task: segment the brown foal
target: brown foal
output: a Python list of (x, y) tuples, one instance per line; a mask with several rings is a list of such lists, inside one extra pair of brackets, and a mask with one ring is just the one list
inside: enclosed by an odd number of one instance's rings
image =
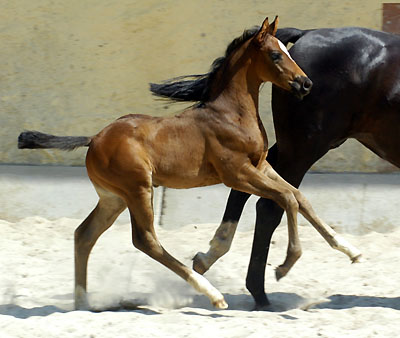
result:
[(152, 188), (160, 185), (173, 188), (189, 188), (223, 183), (229, 187), (276, 201), (287, 212), (289, 240), (286, 260), (278, 269), (278, 274), (284, 276), (300, 256), (301, 252), (297, 228), (297, 216), (298, 210), (335, 247), (349, 255), (354, 261), (360, 256), (360, 252), (342, 240), (338, 241), (333, 230), (318, 218), (307, 201), (300, 192), (282, 179), (265, 160), (268, 149), (267, 137), (258, 113), (259, 88), (262, 83), (268, 81), (301, 97), (310, 91), (311, 82), (290, 57), (285, 47), (274, 37), (278, 22), (277, 17), (271, 25), (266, 18), (259, 30), (250, 36), (245, 34), (230, 45), (224, 58), (220, 59), (210, 82), (206, 101), (173, 117), (160, 118), (141, 115), (126, 115), (117, 120), (92, 137), (61, 137), (35, 132), (25, 132), (20, 135), (19, 148), (54, 148), (71, 149), (81, 146), (89, 146), (86, 159), (87, 172), (99, 196), (99, 202), (91, 213), (75, 231), (75, 307), (88, 308), (86, 293), (88, 256), (99, 236), (110, 227), (121, 212), (128, 207), (131, 216), (132, 238), (134, 246), (170, 269), (184, 279), (198, 291), (207, 296), (216, 308), (227, 308), (223, 295), (202, 276), (172, 257), (161, 245), (157, 238), (153, 225)]

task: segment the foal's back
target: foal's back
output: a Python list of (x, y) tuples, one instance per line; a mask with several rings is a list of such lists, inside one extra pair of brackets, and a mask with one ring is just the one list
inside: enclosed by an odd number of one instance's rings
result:
[(154, 185), (161, 185), (173, 188), (187, 188), (195, 186), (202, 186), (222, 183), (211, 163), (210, 155), (211, 151), (210, 144), (215, 137), (223, 127), (224, 116), (215, 112), (211, 112), (206, 108), (200, 108), (192, 107), (178, 115), (167, 117), (152, 117), (145, 115), (133, 114), (124, 116), (115, 121), (101, 131), (92, 139), (87, 156), (88, 173), (90, 177), (97, 176), (110, 175), (110, 166), (115, 172), (124, 173), (136, 178), (141, 177), (143, 181), (150, 182)]

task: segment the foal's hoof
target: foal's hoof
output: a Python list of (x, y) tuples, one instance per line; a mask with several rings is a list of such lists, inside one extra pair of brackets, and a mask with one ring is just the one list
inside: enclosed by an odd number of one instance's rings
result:
[(286, 276), (287, 272), (286, 269), (285, 269), (280, 266), (278, 266), (275, 270), (275, 276), (277, 281), (278, 281), (285, 276)]
[(364, 261), (363, 256), (362, 258), (362, 254), (360, 254), (356, 256), (351, 258), (352, 263), (360, 263)]
[(213, 302), (213, 306), (218, 309), (227, 309), (228, 307), (228, 305), (224, 299), (223, 297), (222, 299), (221, 299), (217, 301)]
[(194, 256), (193, 261), (193, 270), (202, 275), (207, 271), (209, 267), (206, 264), (206, 258), (205, 260), (206, 254), (202, 253), (203, 252), (199, 252)]
[(90, 310), (90, 307), (86, 292), (82, 287), (78, 286), (77, 286), (75, 290), (75, 295), (74, 304), (75, 310)]

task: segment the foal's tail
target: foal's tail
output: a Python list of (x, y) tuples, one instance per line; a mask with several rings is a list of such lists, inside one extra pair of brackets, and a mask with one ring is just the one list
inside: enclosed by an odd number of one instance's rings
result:
[(311, 30), (302, 30), (295, 28), (281, 28), (283, 29), (278, 29), (276, 34), (276, 38), (280, 40), (283, 44), (287, 45), (289, 43), (294, 43), (308, 32), (313, 31)]
[(19, 135), (18, 140), (18, 149), (47, 149), (52, 148), (71, 151), (79, 147), (87, 146), (88, 147), (93, 137), (78, 136), (80, 137), (66, 136), (57, 136), (43, 133), (36, 131), (24, 131)]

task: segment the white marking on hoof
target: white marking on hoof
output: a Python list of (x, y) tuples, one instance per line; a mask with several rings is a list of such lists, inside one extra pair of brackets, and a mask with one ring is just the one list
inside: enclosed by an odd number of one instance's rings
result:
[(187, 281), (191, 286), (199, 292), (205, 295), (209, 298), (212, 305), (220, 309), (224, 309), (228, 307), (227, 303), (226, 303), (222, 294), (204, 277), (198, 273), (193, 270)]
[(227, 309), (228, 307), (228, 305), (224, 299), (220, 299), (222, 300), (218, 300), (218, 301), (213, 303), (213, 306), (218, 309)]
[(333, 240), (337, 243), (335, 248), (340, 251), (341, 251), (349, 256), (353, 263), (362, 261), (361, 260), (361, 255), (362, 255), (360, 251), (341, 236), (340, 235), (336, 235)]
[(351, 261), (352, 259), (352, 263), (360, 263), (364, 262), (364, 257), (363, 259), (362, 254), (361, 254), (357, 256), (352, 258)]

